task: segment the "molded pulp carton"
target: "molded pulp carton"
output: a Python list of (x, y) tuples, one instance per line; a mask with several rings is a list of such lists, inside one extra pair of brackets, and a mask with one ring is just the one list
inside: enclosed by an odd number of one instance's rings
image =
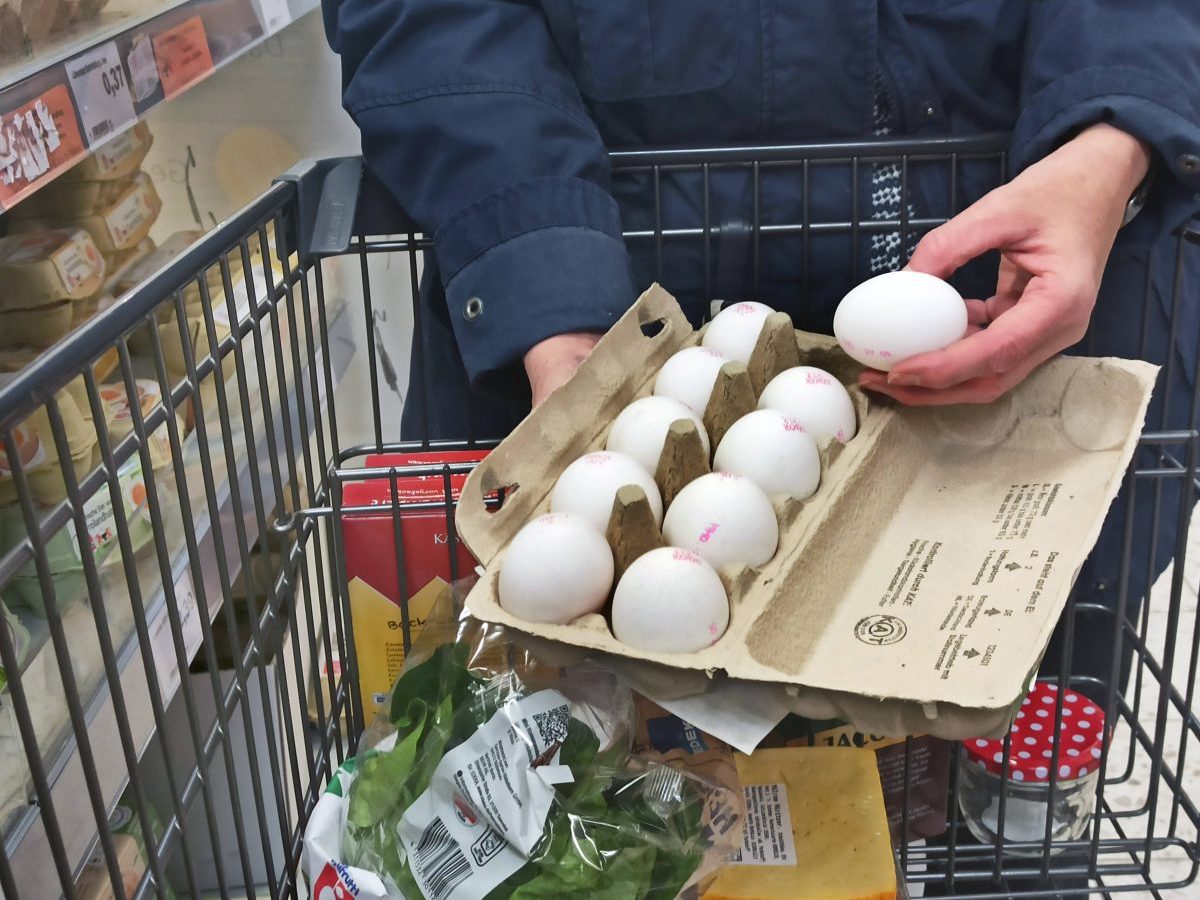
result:
[[(951, 739), (1003, 733), (1036, 668), (1080, 567), (1093, 545), (1137, 443), (1157, 370), (1146, 362), (1062, 357), (1043, 366), (1010, 394), (989, 406), (906, 408), (866, 395), (853, 385), (860, 367), (840, 352), (832, 338), (796, 332), (801, 363), (825, 368), (849, 387), (858, 409), (859, 433), (850, 443), (822, 447), (823, 475), (819, 491), (807, 501), (775, 500), (780, 519), (780, 550), (761, 569), (722, 569), (731, 602), (730, 628), (712, 647), (690, 654), (645, 653), (618, 643), (600, 614), (565, 625), (537, 625), (516, 619), (498, 605), (497, 584), (507, 544), (528, 520), (548, 510), (550, 492), (561, 470), (583, 453), (602, 448), (611, 422), (628, 403), (651, 392), (656, 371), (674, 352), (700, 341), (671, 296), (655, 284), (605, 337), (571, 380), (531, 414), (469, 477), (457, 512), (458, 532), (487, 571), (466, 600), (472, 615), (567, 644), (684, 670), (787, 685), (798, 712), (811, 718), (842, 718), (873, 734), (930, 734)], [(486, 512), (483, 498), (502, 486), (511, 488), (500, 511)]]

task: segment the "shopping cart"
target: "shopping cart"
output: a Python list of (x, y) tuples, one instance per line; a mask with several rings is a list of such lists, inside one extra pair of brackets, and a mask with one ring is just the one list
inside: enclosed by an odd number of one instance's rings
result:
[[(451, 479), (470, 466), (396, 467), (366, 465), (370, 453), (430, 449), (431, 442), (400, 443), (397, 412), (411, 386), (396, 353), (422, 325), (416, 298), (423, 258), (433, 243), (376, 189), (363, 190), (361, 161), (345, 158), (306, 165), (191, 246), (120, 301), (0, 386), (0, 433), (7, 465), (0, 550), (0, 658), (7, 681), (0, 699), (0, 887), (6, 897), (129, 895), (303, 895), (299, 866), (305, 821), (335, 768), (352, 754), (365, 722), (349, 616), (340, 517), (360, 511), (342, 497), (346, 484), (375, 480), (395, 491), (398, 479), (419, 474), (443, 478), (441, 500), (389, 507), (397, 559), (404, 557), (402, 519), (416, 512), (443, 511), (448, 549), (455, 546)], [(970, 839), (958, 811), (959, 763), (952, 754), (944, 837), (903, 843), (898, 854), (913, 890), (979, 896), (1053, 896), (1084, 881), (1101, 892), (1185, 890), (1198, 875), (1200, 723), (1193, 710), (1200, 640), (1195, 583), (1181, 562), (1140, 607), (1134, 602), (1149, 586), (1121, 583), (1117, 615), (1073, 601), (1065, 615), (1107, 614), (1113, 646), (1132, 648), (1133, 670), (1125, 688), (1107, 691), (1114, 739), (1104, 758), (1095, 821), (1079, 841), (1035, 841), (1025, 855)], [(712, 296), (714, 249), (735, 230), (755, 265), (765, 241), (792, 240), (807, 265), (816, 241), (850, 241), (851, 278), (858, 278), (863, 237), (900, 232), (905, 245), (967, 202), (966, 171), (1006, 177), (1005, 141), (965, 139), (614, 153), (614, 191), (653, 191), (653, 221), (632, 224), (626, 240), (660, 269), (677, 252), (702, 261), (705, 293)], [(1126, 484), (1154, 507), (1151, 534), (1138, 534), (1137, 552), (1171, 540), (1163, 551), (1184, 559), (1200, 430), (1165, 428), (1165, 418), (1146, 432)], [(781, 220), (760, 210), (760, 187), (768, 177), (810, 178), (843, 170), (854, 196), (849, 215), (826, 219), (805, 200)], [(709, 217), (708, 188), (714, 172), (742, 171), (753, 190), (753, 216), (735, 229)], [(895, 164), (903, 189), (897, 219), (870, 218), (856, 193), (868, 167)], [(906, 202), (910, 174), (934, 168), (950, 181), (951, 207), (938, 217), (916, 218)], [(700, 188), (702, 217), (688, 224), (663, 221), (661, 192), (681, 176)], [(1200, 249), (1200, 229), (1180, 233), (1176, 269)], [(493, 434), (436, 447), (487, 447)], [(1180, 275), (1170, 309), (1179, 310), (1187, 286)], [(901, 767), (907, 782), (914, 763), (911, 737)], [(1071, 672), (1071, 642), (1066, 640), (1059, 671)], [(1131, 515), (1124, 558), (1136, 549)]]

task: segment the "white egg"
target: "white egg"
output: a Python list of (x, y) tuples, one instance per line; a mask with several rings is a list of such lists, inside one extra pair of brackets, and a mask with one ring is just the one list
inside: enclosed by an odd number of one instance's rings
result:
[(527, 523), (512, 540), (502, 558), (498, 584), (500, 605), (512, 615), (529, 622), (565, 624), (585, 614), (599, 611), (606, 602), (614, 580), (614, 563), (611, 550), (604, 536), (584, 517), (571, 513), (556, 512), (541, 516)]
[(809, 435), (816, 441), (833, 438), (845, 443), (853, 438), (857, 430), (854, 406), (847, 389), (829, 373), (821, 369), (807, 366), (786, 369), (769, 382), (759, 399), (758, 409), (774, 409), (800, 421)]
[(668, 431), (673, 423), (681, 419), (690, 420), (696, 424), (698, 433), (706, 454), (710, 453), (709, 439), (700, 416), (682, 403), (669, 397), (650, 396), (636, 400), (622, 411), (614, 421), (607, 438), (606, 450), (623, 453), (635, 459), (652, 475), (656, 472)]
[(694, 550), (716, 569), (728, 564), (762, 565), (774, 556), (778, 543), (778, 522), (769, 498), (752, 480), (727, 471), (703, 475), (686, 485), (678, 494), (667, 511), (663, 526), (664, 537), (669, 545)]
[(731, 360), (723, 354), (711, 348), (701, 347), (689, 347), (678, 352), (668, 359), (659, 372), (654, 385), (653, 395), (670, 397), (683, 403), (699, 416), (703, 416), (721, 367)]
[(736, 421), (726, 433), (716, 451), (713, 468), (717, 471), (736, 473), (750, 479), (769, 495), (782, 495), (805, 500), (817, 490), (821, 475), (821, 463), (817, 446), (800, 421), (775, 410), (763, 409), (752, 412)]
[(627, 485), (636, 485), (644, 489), (657, 523), (662, 524), (663, 514), (661, 495), (653, 478), (642, 465), (626, 454), (605, 451), (588, 453), (571, 463), (559, 477), (551, 493), (550, 504), (551, 512), (570, 512), (583, 516), (604, 535), (611, 516), (615, 497), (619, 489)]
[(764, 304), (752, 301), (743, 301), (725, 308), (707, 325), (702, 341), (702, 346), (717, 350), (730, 359), (749, 363), (767, 317), (775, 311)]
[(834, 333), (843, 350), (858, 362), (875, 369), (886, 371), (911, 356), (943, 348), (963, 338), (968, 324), (967, 309), (962, 297), (951, 285), (933, 275), (912, 271), (897, 271), (876, 276), (855, 287), (842, 300), (836, 310), (833, 325)]
[(712, 645), (724, 634), (729, 622), (729, 603), (723, 586), (715, 570), (693, 551), (671, 547), (654, 549), (635, 560), (619, 580), (614, 596), (612, 610), (613, 633), (619, 641), (633, 648), (653, 652), (694, 652)]

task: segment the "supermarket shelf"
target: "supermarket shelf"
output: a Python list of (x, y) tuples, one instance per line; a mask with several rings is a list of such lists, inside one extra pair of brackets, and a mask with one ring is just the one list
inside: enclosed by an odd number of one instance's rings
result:
[[(79, 871), (94, 846), (96, 830), (92, 816), (84, 811), (86, 785), (75, 739), (69, 736), (59, 751), (45, 762), (67, 854)], [(114, 705), (103, 677), (94, 697), (85, 707), (89, 736), (99, 779), (109, 810), (117, 803), (129, 780), (117, 729)], [(60, 893), (39, 811), (32, 805), (19, 814), (4, 841), (13, 869), (26, 873), (23, 885), (33, 897)], [(130, 634), (115, 652), (132, 736), (141, 757), (154, 734), (155, 726), (149, 700), (149, 689), (136, 634)], [(216, 542), (207, 509), (204, 505), (194, 508), (196, 533), (204, 582), (202, 591), (192, 593), (207, 598), (209, 622), (219, 613), (224, 595), (216, 565)], [(239, 577), (241, 562), (233, 520), (241, 516), (249, 544), (256, 542), (259, 532), (253, 508), (236, 510), (233, 505), (231, 482), (219, 484), (217, 497), (230, 579)], [(322, 354), (328, 352), (336, 387), (355, 354), (350, 317), (343, 307), (329, 321), (329, 347), (318, 351), (318, 370), (324, 369)], [(258, 466), (265, 507), (269, 510), (274, 501), (268, 449), (262, 418), (258, 418), (256, 454), (241, 456), (237, 478), (242, 497), (250, 495), (252, 481), (251, 462)], [(148, 630), (152, 638), (160, 628), (169, 642), (165, 593), (162, 586), (144, 598)], [(177, 677), (169, 677), (162, 667), (174, 660), (174, 648), (164, 646), (162, 653), (154, 653), (166, 708), (180, 685)], [(173, 555), (172, 571), (177, 597), (185, 595), (192, 584), (187, 551), (181, 546)], [(298, 399), (293, 386), (285, 408), (294, 429), (298, 429)], [(273, 412), (276, 435), (284, 426), (282, 403)], [(324, 379), (318, 379), (318, 405), (326, 403)], [(306, 391), (310, 384), (308, 367), (301, 374)], [(196, 444), (194, 434), (184, 447)], [(54, 655), (51, 646), (42, 651)], [(189, 647), (193, 657), (198, 647)]]
[[(8, 209), (125, 130), (155, 106), (171, 100), (318, 6), (318, 0), (121, 0), (89, 23), (78, 24), (29, 55), (0, 64), (0, 211)], [(27, 142), (26, 153), (18, 152), (17, 145)]]

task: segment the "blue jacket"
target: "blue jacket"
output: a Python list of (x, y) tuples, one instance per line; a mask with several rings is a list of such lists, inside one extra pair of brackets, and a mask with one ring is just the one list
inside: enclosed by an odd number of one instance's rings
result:
[[(709, 215), (721, 238), (706, 259), (700, 242), (672, 243), (660, 269), (651, 243), (626, 249), (621, 230), (654, 227), (654, 190), (646, 178), (612, 182), (607, 149), (670, 145), (714, 145), (869, 138), (878, 92), (895, 108), (894, 132), (919, 138), (1011, 132), (1010, 169), (1016, 172), (1045, 155), (1081, 127), (1104, 119), (1149, 142), (1157, 153), (1157, 179), (1147, 210), (1122, 233), (1112, 256), (1087, 347), (1093, 352), (1137, 356), (1143, 320), (1153, 359), (1167, 360), (1175, 260), (1171, 233), (1200, 208), (1200, 9), (1198, 0), (349, 0), (324, 0), (328, 39), (344, 61), (344, 104), (360, 126), (365, 161), (409, 214), (436, 237), (436, 260), (428, 260), (421, 295), (421, 330), (405, 412), (405, 428), (433, 437), (500, 436), (529, 408), (521, 357), (537, 341), (563, 331), (604, 330), (656, 276), (699, 320), (712, 297), (760, 299), (791, 312), (801, 327), (828, 329), (835, 301), (864, 274), (852, 241), (815, 238), (807, 255), (794, 239), (763, 240), (757, 268), (742, 236), (754, 214), (755, 190), (746, 173), (713, 171)], [(1186, 423), (1197, 348), (1200, 280), (1191, 272), (1191, 300), (1175, 311), (1175, 359), (1149, 424)], [(804, 184), (794, 170), (762, 170), (760, 221), (800, 222)], [(811, 221), (846, 219), (855, 190), (844, 169), (814, 170), (809, 198)], [(703, 215), (700, 177), (692, 172), (663, 178), (661, 211), (667, 225), (695, 225)], [(934, 217), (952, 213), (945, 166), (912, 167), (913, 214)], [(1121, 528), (1112, 527), (1081, 583), (1102, 592), (1117, 574)], [(974, 296), (990, 296), (996, 263), (983, 260), (960, 277), (962, 290)], [(967, 165), (956, 204), (961, 207), (995, 183), (997, 173)], [(1158, 250), (1150, 287), (1158, 300), (1142, 318), (1148, 254)], [(869, 203), (871, 172), (861, 171), (858, 197)], [(1149, 532), (1149, 510), (1139, 512), (1139, 533)], [(1135, 569), (1144, 573), (1146, 554), (1138, 551)], [(1160, 570), (1170, 550), (1149, 566)]]
[[(430, 397), (409, 397), (409, 423), (421, 405), (438, 437), (501, 432), (519, 418), (527, 391), (519, 364), (526, 349), (560, 331), (605, 329), (658, 274), (697, 319), (707, 307), (698, 244), (676, 254), (659, 274), (649, 252), (629, 258), (620, 229), (653, 225), (652, 189), (635, 184), (613, 199), (607, 148), (818, 140), (870, 137), (877, 76), (896, 109), (896, 132), (918, 137), (1010, 131), (1014, 172), (1043, 156), (1078, 127), (1104, 118), (1153, 144), (1161, 160), (1157, 188), (1149, 210), (1124, 242), (1144, 261), (1145, 248), (1200, 207), (1200, 2), (1186, 0), (563, 0), (324, 0), (328, 39), (344, 61), (344, 104), (359, 125), (366, 162), (410, 215), (437, 238), (436, 268), (422, 292), (427, 322), (421, 366)], [(796, 246), (764, 247), (757, 298), (791, 310), (802, 327), (827, 328), (831, 310), (853, 276), (844, 240), (812, 255), (820, 267), (808, 274), (808, 302), (800, 305)], [(719, 225), (750, 221), (753, 201), (746, 176), (714, 177), (711, 217)], [(752, 280), (742, 243), (735, 260), (714, 261), (723, 278), (710, 287), (728, 300), (750, 297)], [(948, 207), (946, 176), (930, 168), (912, 183), (916, 213), (934, 215)], [(800, 203), (798, 178), (762, 183), (763, 221), (786, 216)], [(814, 221), (846, 206), (847, 184), (832, 175), (813, 187)], [(664, 190), (664, 217), (695, 218), (700, 201), (694, 180)], [(468, 374), (477, 416), (463, 420)], [(989, 185), (981, 177), (958, 200), (970, 200)], [(474, 317), (465, 312), (471, 297), (483, 301)]]

